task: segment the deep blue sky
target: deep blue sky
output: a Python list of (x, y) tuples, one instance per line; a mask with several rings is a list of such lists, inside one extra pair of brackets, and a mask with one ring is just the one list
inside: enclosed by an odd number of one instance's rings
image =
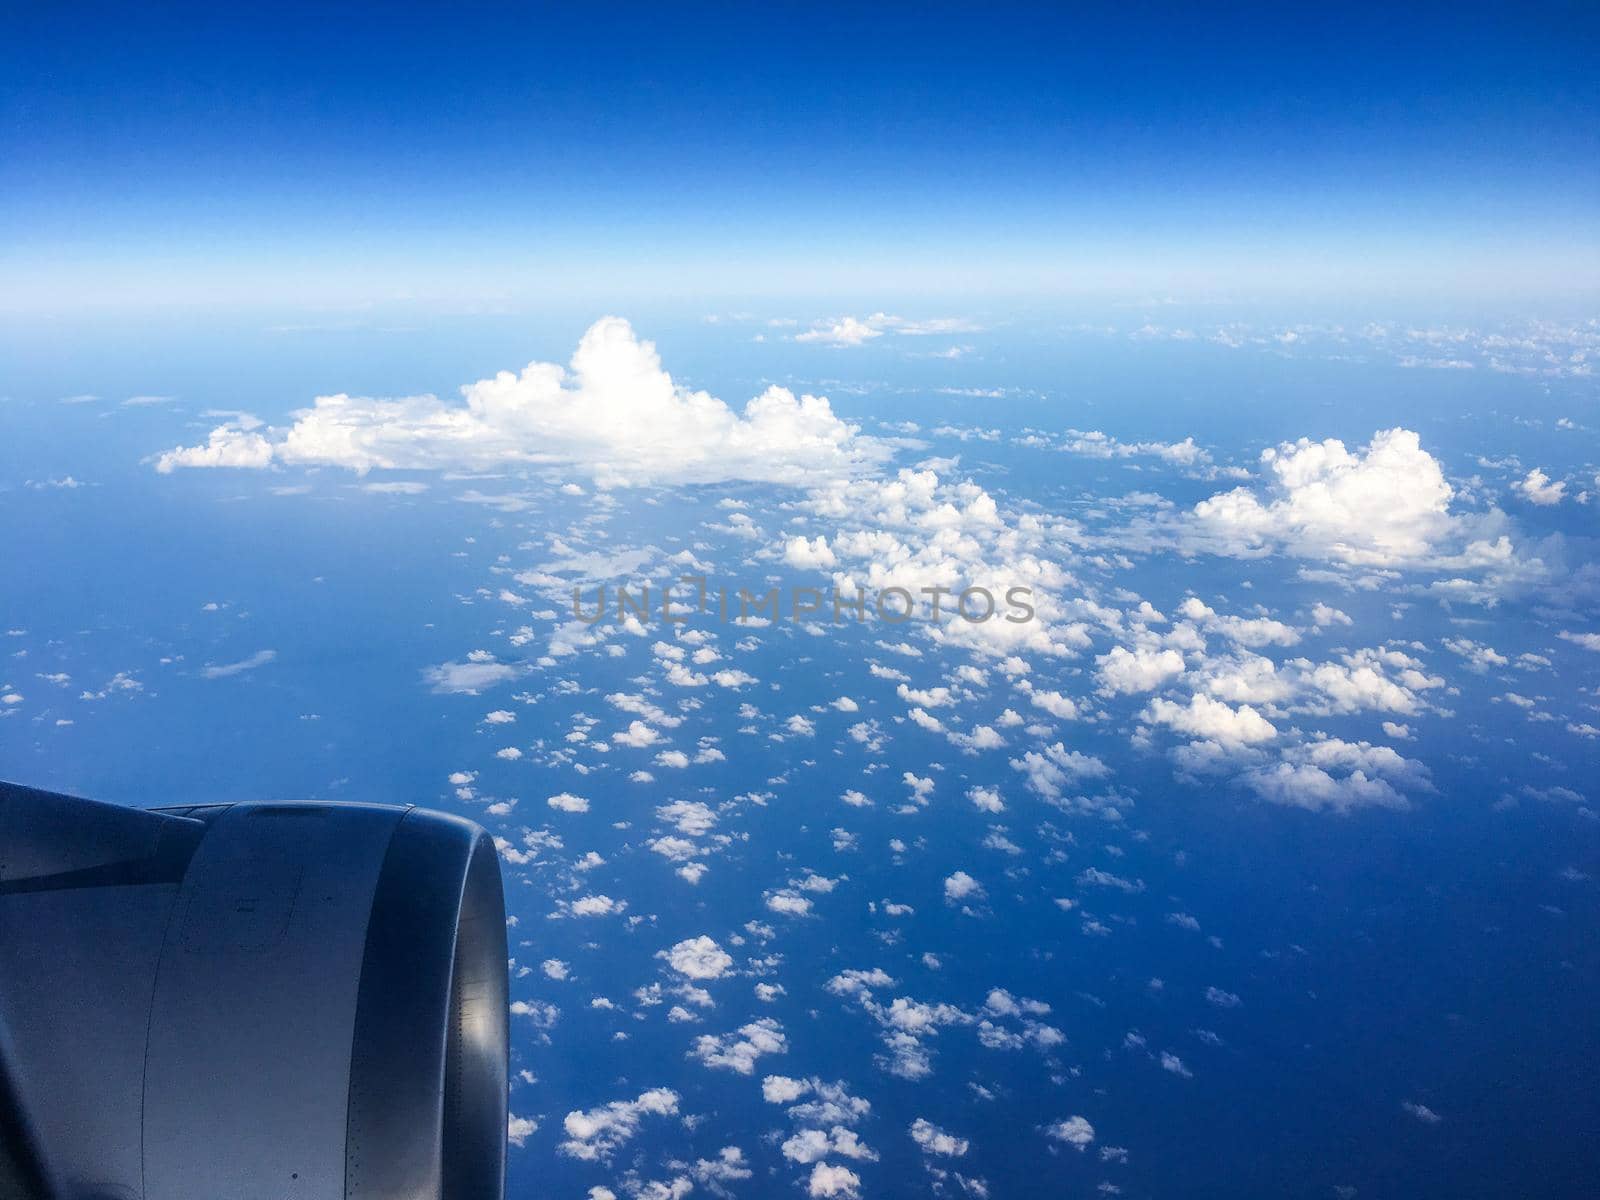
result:
[(61, 307), (321, 296), (336, 303), (400, 294), (462, 298), (524, 294), (544, 284), (606, 295), (688, 290), (769, 295), (835, 289), (1042, 291), (1280, 287), (1558, 294), (1593, 285), (1600, 189), (1596, 11), (1592, 5), (1374, 6), (1369, 10), (1119, 5), (1084, 11), (1036, 6), (606, 5), (282, 6), (247, 13), (228, 6), (8, 6), (0, 39), (0, 266), (12, 281), (5, 305)]

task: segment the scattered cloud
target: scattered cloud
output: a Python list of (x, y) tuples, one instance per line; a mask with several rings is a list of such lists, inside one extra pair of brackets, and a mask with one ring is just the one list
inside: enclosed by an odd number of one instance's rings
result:
[(278, 657), (275, 650), (268, 649), (259, 651), (240, 661), (218, 665), (208, 665), (202, 668), (201, 673), (202, 677), (208, 679), (217, 679), (230, 677), (251, 671), (274, 661)]

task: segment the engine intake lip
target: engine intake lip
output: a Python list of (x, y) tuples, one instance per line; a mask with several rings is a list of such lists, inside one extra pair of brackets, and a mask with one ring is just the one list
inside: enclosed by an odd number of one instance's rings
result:
[(509, 1035), (506, 933), (501, 879), (493, 841), (472, 822), (414, 809), (397, 824), (378, 881), (367, 931), (351, 1057), (345, 1193), (349, 1200), (398, 1196), (439, 1197), (443, 1200), (498, 1200), (503, 1196)]

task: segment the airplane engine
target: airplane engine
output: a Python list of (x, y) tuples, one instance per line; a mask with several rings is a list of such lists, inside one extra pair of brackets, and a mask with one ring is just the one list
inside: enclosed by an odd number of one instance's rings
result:
[(139, 810), (0, 784), (0, 1196), (44, 1200), (496, 1200), (502, 1198), (507, 1116), (507, 943), (501, 877), (493, 840), (472, 822), (415, 808), (351, 803), (252, 803)]

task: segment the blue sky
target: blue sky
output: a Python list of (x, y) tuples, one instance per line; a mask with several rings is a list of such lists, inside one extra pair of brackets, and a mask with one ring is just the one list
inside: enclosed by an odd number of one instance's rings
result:
[(1594, 287), (1597, 166), (1596, 14), (1578, 4), (1486, 10), (1381, 6), (1359, 11), (1123, 6), (1093, 13), (1034, 7), (919, 6), (916, 12), (808, 6), (672, 7), (492, 6), (411, 11), (286, 5), (253, 14), (182, 4), (146, 14), (42, 6), (6, 17), (1, 151), (9, 308), (304, 302), (308, 290), (335, 304), (404, 296), (436, 305), (532, 296), (552, 287), (590, 296), (901, 294), (1084, 294), (1171, 287), (1185, 293), (1572, 295)]

